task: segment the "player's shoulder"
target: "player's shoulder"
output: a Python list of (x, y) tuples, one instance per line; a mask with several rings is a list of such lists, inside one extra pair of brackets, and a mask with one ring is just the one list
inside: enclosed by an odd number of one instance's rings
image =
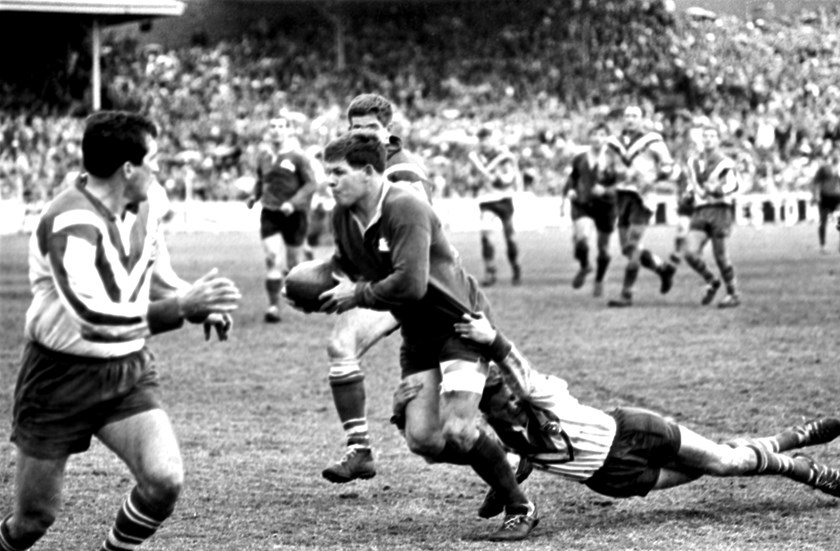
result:
[(383, 211), (387, 211), (398, 216), (410, 217), (412, 216), (425, 215), (431, 211), (431, 207), (428, 201), (421, 192), (412, 186), (410, 182), (397, 182), (390, 184), (386, 192), (382, 205)]

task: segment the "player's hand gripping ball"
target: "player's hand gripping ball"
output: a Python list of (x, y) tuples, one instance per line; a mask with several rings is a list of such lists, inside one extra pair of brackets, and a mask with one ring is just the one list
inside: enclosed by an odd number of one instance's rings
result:
[(311, 260), (302, 262), (290, 270), (286, 277), (282, 293), (288, 302), (294, 307), (307, 313), (317, 312), (323, 303), (319, 298), (322, 293), (336, 286), (337, 282), (332, 273), (339, 272), (330, 260)]

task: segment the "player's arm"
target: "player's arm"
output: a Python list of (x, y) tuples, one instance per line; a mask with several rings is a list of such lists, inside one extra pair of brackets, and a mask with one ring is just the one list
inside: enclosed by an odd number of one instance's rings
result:
[(255, 203), (259, 201), (263, 194), (264, 176), (260, 159), (257, 160), (258, 165), (256, 171), (256, 179), (252, 195), (246, 199), (246, 203), (249, 209), (253, 207)]
[(291, 203), (296, 211), (307, 211), (312, 202), (312, 198), (317, 190), (318, 184), (311, 162), (302, 154), (295, 157), (295, 162), (300, 180), (301, 186), (288, 202)]
[(487, 180), (492, 181), (493, 177), (494, 177), (492, 173), (484, 163), (481, 159), (476, 151), (472, 151), (468, 154), (468, 158), (476, 170)]
[(651, 144), (650, 146), (657, 160), (657, 180), (667, 180), (671, 178), (674, 172), (674, 168), (675, 162), (667, 146), (664, 141), (660, 140)]

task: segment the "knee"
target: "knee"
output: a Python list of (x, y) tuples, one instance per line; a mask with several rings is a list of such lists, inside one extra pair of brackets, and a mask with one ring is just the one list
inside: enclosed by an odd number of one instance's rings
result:
[(467, 452), (474, 446), (479, 435), (475, 423), (470, 420), (457, 418), (447, 420), (444, 424), (442, 430), (442, 435), (445, 442), (456, 449), (463, 453)]
[(706, 465), (706, 470), (710, 475), (720, 477), (726, 477), (739, 476), (745, 474), (750, 468), (745, 456), (752, 457), (751, 452), (747, 451), (747, 448), (734, 448), (724, 445), (719, 445), (716, 457)]
[(355, 336), (349, 331), (343, 331), (331, 335), (327, 347), (327, 353), (328, 357), (331, 361), (340, 360), (347, 360), (355, 358), (358, 356)]
[(142, 493), (148, 502), (157, 508), (161, 511), (167, 511), (171, 512), (181, 493), (184, 485), (184, 478), (183, 469), (180, 464), (173, 465), (145, 475), (142, 480), (138, 481)]
[(622, 248), (622, 253), (625, 257), (629, 258), (633, 258), (636, 254), (638, 249), (637, 245), (634, 243), (626, 243)]
[(440, 433), (433, 431), (416, 431), (406, 432), (406, 442), (409, 449), (414, 454), (427, 458), (432, 459), (436, 457), (442, 452), (445, 443), (441, 437)]

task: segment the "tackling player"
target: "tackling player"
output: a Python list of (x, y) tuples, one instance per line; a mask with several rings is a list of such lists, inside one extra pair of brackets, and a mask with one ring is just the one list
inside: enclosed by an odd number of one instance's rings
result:
[(585, 279), (592, 269), (589, 259), (588, 234), (593, 223), (597, 233), (597, 254), (593, 296), (600, 297), (603, 292), (603, 280), (611, 258), (609, 254), (609, 240), (614, 230), (617, 216), (615, 186), (618, 174), (623, 171), (623, 160), (610, 148), (606, 145), (610, 130), (603, 123), (595, 126), (589, 131), (590, 146), (584, 151), (574, 157), (572, 161), (572, 170), (563, 192), (564, 198), (568, 198), (571, 204), (571, 218), (573, 222), (573, 235), (574, 255), (579, 264), (579, 269), (572, 282), (572, 288), (577, 289), (583, 286)]
[[(360, 358), (376, 343), (399, 328), (399, 323), (390, 312), (365, 309), (352, 309), (337, 316), (327, 347), (329, 362), (329, 383), (335, 406), (346, 436), (347, 449), (343, 457), (323, 470), (322, 475), (331, 482), (344, 483), (358, 478), (368, 479), (376, 475), (366, 413), (366, 392)], [(394, 114), (392, 104), (382, 96), (375, 94), (362, 94), (352, 100), (347, 110), (347, 118), (350, 130), (366, 129), (376, 133), (386, 145), (387, 153), (385, 176), (390, 182), (407, 182), (421, 197), (430, 198), (430, 189), (426, 173), (420, 161), (404, 149), (400, 138), (390, 133)]]
[[(585, 485), (598, 493), (617, 498), (647, 495), (650, 491), (670, 488), (691, 482), (705, 475), (720, 477), (781, 475), (836, 497), (840, 497), (840, 470), (819, 464), (804, 455), (789, 456), (781, 452), (829, 442), (840, 436), (840, 419), (827, 417), (789, 428), (773, 436), (758, 438), (739, 438), (723, 444), (716, 443), (685, 427), (648, 410), (622, 406), (608, 413), (582, 404), (569, 393), (567, 382), (559, 377), (538, 372), (511, 342), (495, 329), (483, 314), (467, 315), (454, 327), (463, 338), (486, 346), (490, 358), (500, 370), (488, 377), (481, 403), (486, 418), (506, 445), (522, 456), (519, 472), (524, 479), (532, 467)], [(399, 427), (403, 424), (403, 412), (420, 390), (416, 385), (403, 382), (395, 393), (393, 422)], [(480, 509), (480, 516), (491, 517), (502, 511), (491, 489)]]
[(478, 407), (488, 366), (476, 348), (458, 337), (453, 328), (462, 310), (453, 313), (453, 304), (467, 304), (475, 310), (490, 307), (475, 280), (462, 268), (457, 251), (451, 246), (431, 205), (406, 185), (392, 183), (384, 177), (386, 148), (377, 135), (369, 131), (353, 131), (330, 142), (325, 149), (325, 164), (337, 203), (332, 222), (336, 248), (333, 260), (346, 276), (336, 276), (338, 284), (321, 295), (324, 313), (344, 312), (357, 307), (391, 312), (401, 325), (402, 344), (400, 353), (401, 379), (422, 384), (424, 389), (406, 409), (406, 440), (411, 451), (430, 461), (468, 465), (499, 494), (506, 512), (505, 524), (490, 538), (494, 540), (524, 540), (538, 521), (536, 507), (519, 488), (501, 444), (477, 425)]
[(519, 263), (519, 251), (513, 224), (514, 207), (513, 202), (513, 193), (522, 189), (522, 178), (514, 155), (505, 147), (495, 144), (493, 133), (489, 128), (481, 128), (476, 135), (479, 141), (477, 151), (471, 151), (468, 157), (479, 174), (481, 184), (478, 191), (481, 226), (481, 247), (482, 257), (485, 267), (485, 277), (481, 284), (489, 287), (497, 282), (497, 268), (495, 262), (495, 249), (491, 237), (496, 217), (501, 221), (508, 259), (512, 272), (512, 283), (518, 286), (521, 282), (521, 267)]
[(661, 281), (660, 292), (664, 294), (670, 291), (676, 269), (672, 264), (665, 262), (643, 246), (642, 240), (656, 206), (651, 202), (655, 185), (671, 176), (674, 162), (661, 134), (654, 132), (644, 132), (643, 127), (642, 109), (637, 106), (628, 106), (624, 112), (622, 135), (617, 138), (611, 138), (608, 143), (624, 160), (626, 166), (625, 177), (619, 180), (617, 184), (618, 231), (622, 252), (627, 258), (623, 284), (620, 296), (607, 302), (610, 307), (627, 307), (633, 304), (633, 290), (640, 268), (644, 267), (658, 274)]
[[(710, 304), (721, 285), (722, 279), (728, 295), (717, 305), (721, 308), (737, 307), (740, 303), (734, 268), (732, 264), (727, 243), (733, 229), (735, 212), (735, 196), (740, 186), (740, 179), (737, 173), (735, 161), (721, 152), (719, 128), (709, 125), (702, 129), (702, 153), (690, 160), (687, 167), (688, 191), (694, 198), (694, 207), (690, 223), (685, 254), (686, 262), (706, 281), (707, 287), (701, 302), (704, 306)], [(702, 258), (703, 248), (711, 240), (713, 253), (720, 272), (721, 280), (715, 277)]]
[[(264, 137), (266, 149), (257, 158), (257, 178), (254, 194), (245, 201), (250, 210), (258, 200), (262, 206), (260, 217), (260, 233), (267, 270), (265, 284), (269, 305), (265, 314), (265, 321), (271, 323), (280, 322), (280, 294), (284, 274), (301, 261), (308, 225), (308, 218), (313, 196), (317, 188), (317, 182), (309, 159), (297, 146), (297, 141), (292, 139), (293, 130), (291, 117), (284, 112), (269, 121)], [(282, 254), (285, 246), (285, 263)]]

